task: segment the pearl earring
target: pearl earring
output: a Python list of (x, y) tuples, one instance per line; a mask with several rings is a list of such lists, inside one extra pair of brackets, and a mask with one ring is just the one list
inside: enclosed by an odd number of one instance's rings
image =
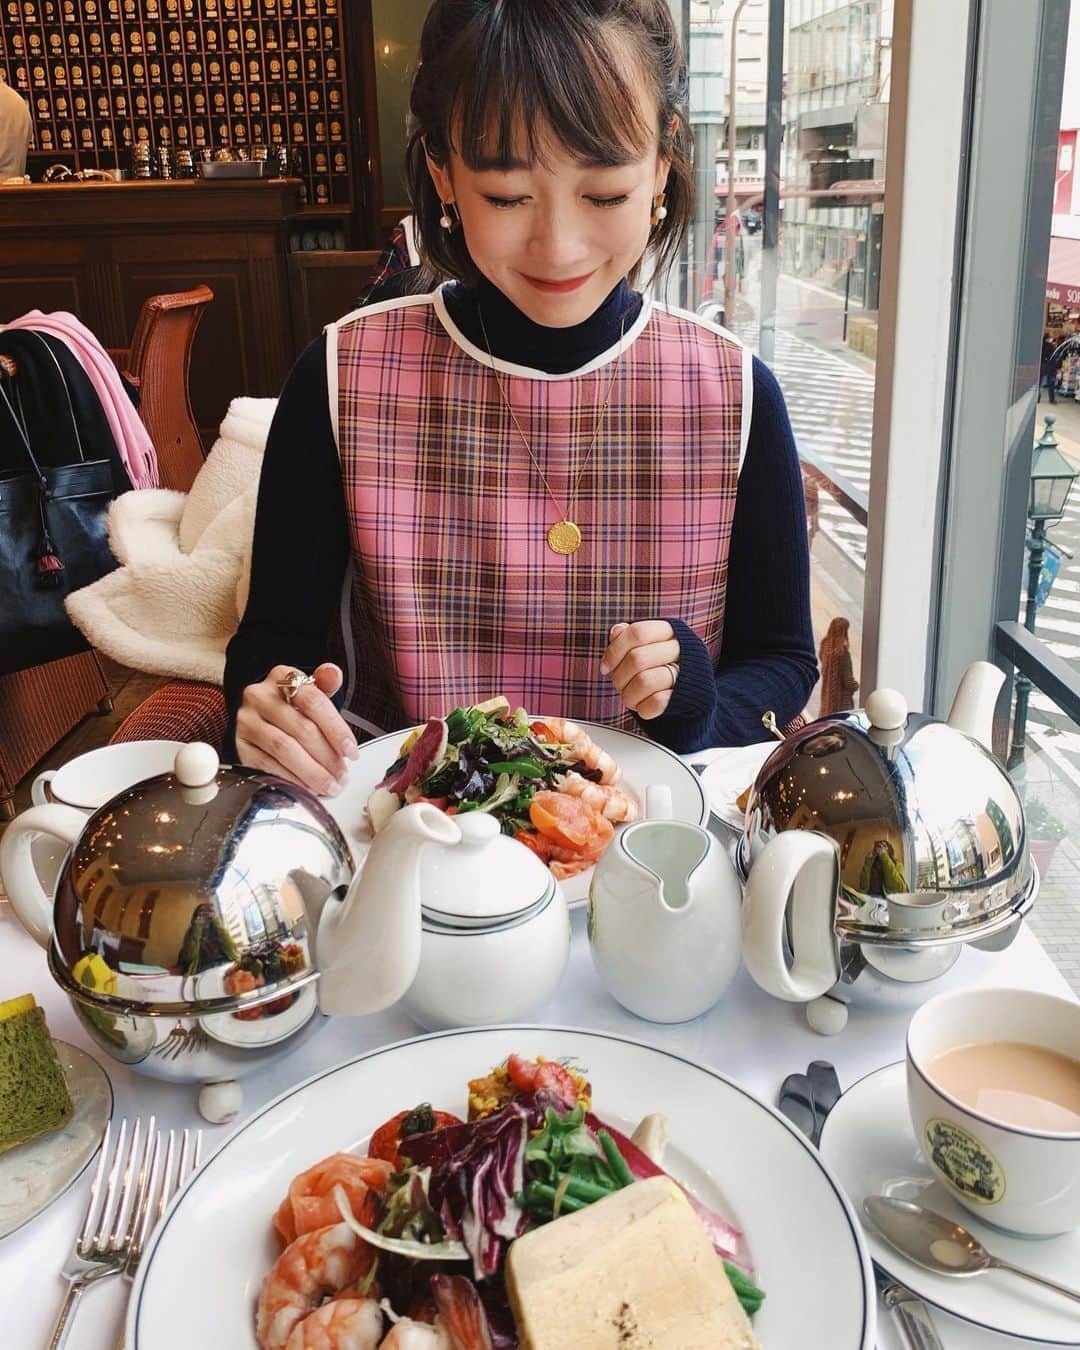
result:
[(448, 202), (443, 204), (443, 213), (440, 218), (439, 222), (442, 228), (447, 231), (451, 231), (454, 227), (455, 221), (450, 212), (453, 208), (453, 202)]
[(659, 192), (654, 201), (654, 207), (651, 222), (654, 227), (658, 225), (666, 218), (668, 213), (664, 203), (666, 194), (663, 192)]

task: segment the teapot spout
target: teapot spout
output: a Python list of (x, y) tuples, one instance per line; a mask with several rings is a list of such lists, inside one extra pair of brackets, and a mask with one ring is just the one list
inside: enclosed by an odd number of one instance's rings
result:
[(354, 1016), (379, 1012), (399, 1000), (412, 984), (419, 966), (421, 950), (421, 906), (419, 852), (427, 842), (451, 845), (460, 842), (461, 832), (452, 819), (430, 803), (418, 803), (398, 811), (375, 837), (342, 902), (328, 901), (323, 910), (317, 929), (316, 952), (320, 970), (319, 1003), (324, 1014)]
[(953, 701), (947, 720), (949, 726), (970, 736), (992, 752), (992, 726), (994, 706), (1005, 678), (1004, 672), (986, 661), (975, 661), (965, 671)]

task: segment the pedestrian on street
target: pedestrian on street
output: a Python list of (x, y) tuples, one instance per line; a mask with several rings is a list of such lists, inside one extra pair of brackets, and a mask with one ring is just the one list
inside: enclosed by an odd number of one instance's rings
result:
[(1051, 404), (1056, 404), (1056, 388), (1057, 374), (1061, 359), (1054, 355), (1059, 344), (1048, 332), (1044, 332), (1040, 364), (1040, 388), (1039, 397), (1041, 401), (1041, 391), (1044, 384), (1049, 392), (1049, 400)]
[(19, 177), (25, 174), (27, 154), (32, 128), (30, 111), (26, 102), (6, 81), (4, 75), (0, 71), (0, 182), (9, 177)]

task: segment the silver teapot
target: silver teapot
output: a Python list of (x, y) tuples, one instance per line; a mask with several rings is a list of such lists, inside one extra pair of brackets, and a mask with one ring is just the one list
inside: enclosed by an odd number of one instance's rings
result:
[[(328, 1015), (365, 1016), (398, 1003), (429, 1028), (518, 1020), (551, 995), (565, 970), (571, 935), (565, 895), (536, 855), (501, 833), (497, 821), (481, 811), (453, 819), (428, 802), (404, 807), (379, 831), (358, 868), (338, 825), (314, 795), (293, 784), (253, 769), (223, 766), (211, 746), (195, 743), (180, 748), (172, 770), (126, 788), (90, 815), (58, 803), (34, 806), (11, 822), (0, 841), (0, 874), (19, 920), (47, 951), (50, 970), (92, 1038), (110, 1057), (156, 1079), (201, 1085), (199, 1108), (208, 1119), (229, 1119), (241, 1106), (237, 1078), (301, 1043)], [(38, 836), (51, 836), (68, 849), (51, 899), (36, 871), (31, 847)]]
[[(301, 1043), (319, 1026), (313, 924), (329, 897), (343, 895), (354, 873), (353, 856), (335, 821), (311, 793), (263, 773), (220, 765), (211, 747), (193, 743), (178, 752), (175, 769), (125, 789), (89, 816), (60, 803), (33, 807), (12, 822), (0, 843), (0, 872), (19, 920), (47, 950), (50, 972), (67, 994), (84, 1028), (108, 1056), (157, 1080), (204, 1085), (199, 1107), (209, 1119), (228, 1119), (241, 1105), (235, 1079)], [(46, 894), (33, 864), (30, 843), (44, 833), (69, 846), (53, 899)]]
[(951, 969), (965, 944), (996, 951), (1009, 945), (1036, 896), (1039, 878), (1030, 860), (1022, 805), (1012, 781), (989, 750), (992, 709), (1004, 675), (986, 662), (977, 662), (965, 673), (947, 722), (909, 711), (901, 694), (882, 688), (869, 696), (864, 709), (824, 717), (787, 737), (764, 764), (751, 791), (736, 863), (744, 883), (743, 954), (754, 981), (774, 996), (807, 1004), (808, 1021), (823, 1034), (842, 1030), (853, 993), (927, 983)]

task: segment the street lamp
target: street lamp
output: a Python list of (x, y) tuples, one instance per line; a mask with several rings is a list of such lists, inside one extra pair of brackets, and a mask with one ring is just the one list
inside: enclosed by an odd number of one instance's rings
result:
[[(1045, 553), (1047, 525), (1061, 521), (1077, 471), (1060, 450), (1053, 431), (1055, 416), (1051, 413), (1045, 417), (1044, 431), (1033, 451), (1027, 516), (1033, 523), (1028, 541), (1029, 555), (1024, 625), (1030, 632), (1035, 633), (1037, 594)], [(1024, 758), (1028, 704), (1032, 681), (1021, 672), (1016, 678), (1016, 703), (1013, 739), (1007, 766), (1010, 770), (1022, 763)]]

